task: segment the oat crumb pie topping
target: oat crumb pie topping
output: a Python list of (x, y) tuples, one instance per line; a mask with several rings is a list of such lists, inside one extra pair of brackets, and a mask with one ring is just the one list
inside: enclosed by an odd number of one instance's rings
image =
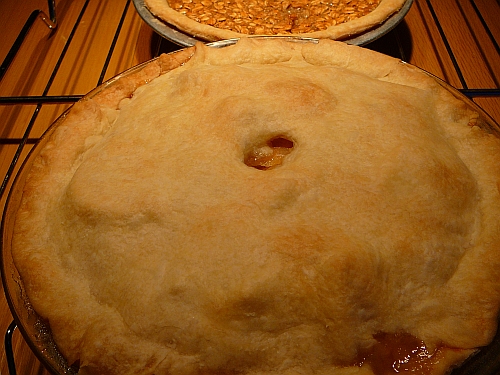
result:
[(500, 139), (479, 113), (421, 70), (376, 52), (329, 40), (309, 43), (272, 38), (246, 38), (220, 50), (203, 44), (155, 59), (76, 103), (38, 147), (23, 188), (12, 239), (12, 255), (31, 305), (49, 326), (61, 354), (84, 375), (384, 375), (408, 372), (419, 375), (443, 375), (491, 341), (496, 331), (500, 299)]
[(145, 4), (153, 15), (184, 32), (209, 41), (236, 38), (252, 35), (289, 35), (305, 37), (340, 39), (355, 35), (375, 27), (383, 22), (402, 7), (404, 0), (287, 0), (283, 1), (271, 0), (145, 0)]

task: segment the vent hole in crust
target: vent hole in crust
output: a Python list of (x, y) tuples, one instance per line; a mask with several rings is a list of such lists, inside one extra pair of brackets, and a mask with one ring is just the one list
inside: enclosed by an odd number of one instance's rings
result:
[(266, 170), (274, 168), (282, 164), (284, 159), (294, 148), (294, 142), (291, 140), (283, 136), (278, 136), (270, 139), (266, 142), (254, 146), (246, 153), (244, 161), (247, 166), (262, 170)]

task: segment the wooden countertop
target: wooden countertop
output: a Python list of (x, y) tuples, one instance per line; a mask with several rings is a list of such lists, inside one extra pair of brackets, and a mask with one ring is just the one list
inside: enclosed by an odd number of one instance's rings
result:
[[(162, 52), (174, 51), (179, 47), (158, 37), (139, 17), (129, 0), (56, 0), (57, 28), (52, 32), (38, 15), (25, 41), (0, 83), (0, 98), (47, 95), (54, 96), (83, 95), (101, 82)], [(403, 59), (432, 73), (457, 88), (478, 89), (498, 89), (500, 80), (500, 4), (496, 0), (416, 0), (405, 20), (394, 30), (366, 47)], [(0, 176), (6, 176), (19, 143), (36, 112), (28, 142), (21, 155), (21, 161), (33, 143), (43, 132), (71, 103), (56, 102), (36, 108), (36, 104), (8, 104), (0, 101)], [(47, 13), (47, 2), (40, 0), (1, 0), (0, 5), (0, 33), (2, 40), (0, 47), (0, 61), (3, 61), (25, 22), (33, 11), (39, 9)], [(12, 339), (18, 374), (48, 374), (32, 353), (17, 330)], [(500, 122), (500, 97), (488, 92), (486, 96), (475, 97), (475, 101), (498, 122)], [(0, 334), (4, 334), (12, 319), (5, 298), (0, 293)], [(73, 38), (57, 73), (51, 78), (59, 57), (72, 33)], [(0, 374), (8, 374), (5, 352), (0, 345)], [(101, 72), (116, 34), (116, 43), (106, 72)], [(2, 209), (11, 179), (6, 184), (0, 203)], [(121, 22), (120, 33), (115, 33)], [(79, 26), (74, 29), (75, 21)]]

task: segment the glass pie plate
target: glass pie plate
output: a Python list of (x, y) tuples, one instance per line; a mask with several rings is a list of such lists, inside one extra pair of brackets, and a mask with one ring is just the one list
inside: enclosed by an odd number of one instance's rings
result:
[[(194, 37), (164, 22), (153, 15), (145, 5), (145, 0), (133, 0), (136, 10), (144, 21), (158, 34), (164, 38), (180, 46), (186, 47), (194, 45), (198, 41), (207, 42)], [(379, 26), (343, 40), (347, 43), (362, 46), (368, 44), (385, 35), (397, 26), (404, 18), (411, 7), (413, 0), (406, 0), (402, 8)]]
[[(33, 352), (43, 365), (54, 375), (76, 375), (79, 369), (70, 367), (58, 350), (51, 336), (50, 329), (46, 323), (36, 312), (31, 305), (28, 297), (25, 292), (22, 281), (13, 261), (11, 249), (14, 226), (14, 219), (22, 198), (22, 192), (27, 173), (36, 156), (46, 143), (54, 130), (65, 118), (70, 108), (55, 121), (43, 135), (28, 155), (20, 169), (9, 192), (2, 218), (1, 227), (0, 254), (2, 281), (8, 304), (14, 318), (14, 322)], [(483, 348), (459, 367), (452, 371), (451, 375), (498, 375), (500, 371), (500, 331), (489, 346)], [(468, 104), (471, 108), (479, 113), (480, 119), (477, 123), (486, 131), (500, 138), (500, 126), (480, 108), (457, 90), (441, 80), (432, 76), (448, 91)], [(154, 59), (130, 69), (106, 82), (86, 95), (82, 100), (94, 97), (116, 83), (123, 78), (140, 71)], [(230, 40), (208, 44), (216, 48), (221, 48), (236, 43)], [(293, 41), (309, 43), (316, 41), (298, 39)]]

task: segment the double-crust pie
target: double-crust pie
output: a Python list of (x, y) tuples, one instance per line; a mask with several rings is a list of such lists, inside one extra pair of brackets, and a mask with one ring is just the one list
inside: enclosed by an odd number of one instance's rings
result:
[(200, 45), (158, 58), (74, 105), (36, 157), (27, 177), (13, 235), (12, 253), (30, 303), (50, 328), (60, 353), (83, 374), (154, 375), (258, 374), (383, 375), (407, 371), (422, 375), (444, 374), (491, 341), (496, 331), (500, 297), (500, 140), (471, 107), (421, 70), (376, 52), (328, 40), (309, 42), (246, 38), (224, 49)]
[(144, 4), (153, 15), (164, 22), (188, 34), (205, 40), (212, 41), (259, 35), (280, 35), (316, 38), (343, 39), (360, 34), (380, 25), (391, 16), (401, 9), (406, 0), (288, 0), (284, 1), (270, 0), (144, 0)]

